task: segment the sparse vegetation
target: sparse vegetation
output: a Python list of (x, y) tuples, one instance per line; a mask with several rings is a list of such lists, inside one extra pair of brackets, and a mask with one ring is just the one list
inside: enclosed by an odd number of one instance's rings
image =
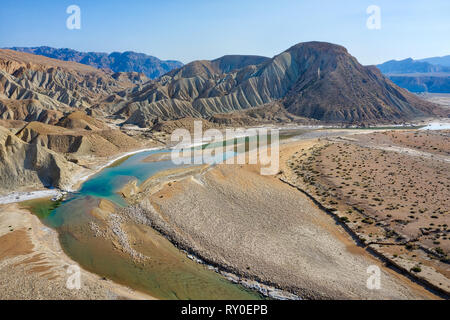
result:
[[(422, 152), (430, 152), (436, 155), (450, 155), (450, 143), (448, 135), (444, 136), (417, 132), (380, 132), (372, 134), (355, 136), (355, 142), (343, 142), (339, 139), (330, 139), (291, 159), (301, 173), (301, 182), (308, 191), (315, 195), (320, 195), (319, 200), (324, 204), (331, 204), (347, 215), (342, 217), (338, 220), (347, 223), (352, 220), (351, 228), (358, 232), (364, 244), (363, 235), (372, 242), (375, 238), (379, 242), (390, 242), (394, 241), (415, 259), (419, 256), (415, 253), (423, 247), (434, 247), (434, 251), (441, 256), (447, 256), (450, 246), (447, 228), (448, 224), (448, 210), (441, 209), (447, 207), (450, 196), (450, 165), (446, 162), (410, 155), (401, 151), (403, 147), (413, 149), (420, 144)], [(399, 151), (379, 150), (386, 145)], [(412, 271), (417, 273), (422, 271), (418, 265)], [(430, 264), (438, 260), (435, 256), (431, 256)], [(385, 246), (383, 250), (390, 251), (390, 246)]]

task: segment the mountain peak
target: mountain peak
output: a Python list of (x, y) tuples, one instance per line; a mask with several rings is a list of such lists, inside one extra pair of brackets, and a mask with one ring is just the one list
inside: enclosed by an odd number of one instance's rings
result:
[[(247, 55), (227, 55), (211, 61), (205, 60), (195, 61), (169, 72), (155, 80), (146, 82), (142, 76), (136, 73), (116, 74), (99, 70), (86, 66), (13, 51), (5, 52), (5, 57), (10, 60), (15, 57), (11, 54), (20, 55), (15, 60), (48, 59), (41, 64), (72, 66), (80, 71), (72, 76), (73, 70), (40, 69), (35, 72), (60, 72), (58, 79), (64, 79), (58, 85), (66, 88), (64, 95), (54, 95), (54, 78), (40, 75), (29, 78), (29, 73), (15, 70), (26, 70), (26, 64), (14, 64), (17, 68), (12, 69), (12, 63), (4, 63), (6, 83), (4, 92), (11, 97), (18, 94), (8, 89), (14, 84), (24, 84), (22, 97), (36, 97), (48, 109), (57, 109), (61, 103), (73, 107), (89, 109), (92, 114), (105, 112), (122, 118), (126, 122), (145, 126), (157, 119), (170, 120), (186, 117), (202, 117), (207, 118), (216, 114), (255, 108), (271, 104), (277, 104), (292, 115), (337, 123), (373, 123), (402, 121), (416, 117), (437, 114), (436, 106), (426, 102), (395, 85), (381, 74), (375, 67), (364, 67), (342, 46), (324, 42), (313, 41), (298, 44), (272, 58)], [(112, 70), (119, 68), (125, 71), (132, 69), (140, 59), (139, 54), (129, 53), (117, 53), (101, 56)], [(96, 54), (84, 54), (75, 52), (73, 58), (81, 58), (75, 54), (82, 54), (84, 64), (98, 63)], [(75, 86), (70, 82), (82, 77), (88, 81), (77, 81)], [(77, 126), (81, 127), (86, 125), (80, 120)], [(131, 58), (122, 60), (125, 54)], [(136, 67), (134, 72), (143, 72)], [(38, 79), (48, 79), (44, 83)], [(46, 119), (53, 119), (44, 115)]]
[(305, 42), (299, 43), (289, 48), (286, 52), (291, 52), (301, 50), (312, 50), (320, 52), (326, 52), (338, 54), (348, 54), (348, 52), (346, 48), (340, 45), (335, 44), (326, 42), (315, 41), (311, 41), (309, 42)]

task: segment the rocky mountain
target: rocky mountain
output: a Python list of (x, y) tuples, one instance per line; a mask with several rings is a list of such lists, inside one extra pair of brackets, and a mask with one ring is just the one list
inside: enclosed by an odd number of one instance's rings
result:
[[(67, 122), (67, 118), (63, 118), (57, 125), (50, 125), (37, 122), (30, 122), (19, 131), (16, 135), (21, 140), (30, 144), (42, 146), (59, 154), (63, 154), (67, 155), (69, 159), (73, 159), (77, 156), (81, 157), (90, 156), (104, 157), (113, 155), (126, 150), (139, 148), (140, 144), (136, 140), (118, 130), (114, 130), (110, 128), (97, 128), (92, 125), (84, 128), (78, 124), (88, 123), (79, 116), (81, 115), (86, 116), (81, 113), (76, 112), (68, 116), (72, 118)], [(92, 119), (90, 122), (96, 124), (100, 127), (105, 125)], [(78, 119), (79, 123), (74, 125), (73, 118)], [(69, 128), (62, 126), (67, 124)]]
[(450, 66), (440, 65), (438, 62), (446, 63), (446, 57), (440, 58), (432, 58), (419, 60), (407, 59), (400, 61), (392, 60), (377, 66), (381, 71), (384, 74), (397, 85), (412, 92), (420, 93), (424, 92), (437, 93), (450, 93)]
[(126, 73), (120, 74), (108, 72), (73, 62), (66, 62), (26, 53), (21, 53), (10, 50), (0, 50), (0, 119), (6, 119), (30, 121), (38, 121), (48, 123), (56, 123), (63, 114), (74, 109), (85, 109), (103, 101), (116, 101), (121, 99), (118, 93), (126, 89), (134, 87), (140, 83), (132, 74)]
[(74, 178), (94, 159), (101, 157), (109, 157), (125, 151), (142, 148), (142, 143), (117, 129), (112, 128), (101, 121), (88, 116), (80, 111), (75, 111), (61, 118), (55, 125), (35, 121), (29, 122), (24, 122), (16, 120), (0, 120), (0, 194), (19, 190), (23, 187), (29, 188), (55, 187), (69, 189), (74, 182)]
[(126, 117), (128, 123), (151, 125), (157, 119), (164, 119), (188, 117), (209, 117), (215, 114), (231, 112), (257, 107), (274, 102), (279, 102), (290, 114), (330, 122), (350, 123), (363, 122), (399, 121), (440, 112), (436, 106), (422, 100), (405, 90), (400, 88), (384, 77), (376, 67), (364, 67), (342, 47), (334, 44), (318, 42), (309, 42), (296, 45), (271, 59), (263, 58), (255, 60), (246, 56), (232, 57), (227, 56), (211, 61), (195, 61), (168, 73), (155, 81), (151, 81), (137, 89), (127, 90), (124, 96), (126, 100), (115, 105), (114, 113)]
[(113, 125), (106, 124), (103, 117), (94, 118), (87, 115), (92, 105), (123, 99), (119, 95), (121, 91), (138, 86), (143, 80), (140, 75), (132, 73), (113, 73), (73, 62), (67, 62), (35, 55), (8, 50), (0, 50), (0, 193), (20, 190), (23, 187), (31, 188), (50, 187), (68, 188), (72, 182), (72, 177), (85, 168), (79, 165), (100, 157), (107, 157), (133, 149), (139, 149), (142, 145), (140, 141), (127, 135)]
[(169, 60), (165, 61), (161, 60), (156, 57), (130, 51), (124, 52), (114, 52), (110, 54), (98, 52), (81, 52), (66, 48), (60, 49), (43, 46), (39, 47), (13, 47), (7, 49), (44, 56), (65, 61), (72, 61), (102, 69), (109, 69), (115, 72), (132, 72), (145, 74), (148, 78), (153, 79), (157, 78), (173, 69), (183, 66), (182, 62)]

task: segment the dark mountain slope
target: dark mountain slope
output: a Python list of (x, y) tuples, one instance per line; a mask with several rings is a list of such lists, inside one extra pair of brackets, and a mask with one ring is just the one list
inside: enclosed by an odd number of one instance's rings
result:
[(323, 43), (308, 43), (295, 46), (287, 51), (299, 65), (308, 67), (301, 75), (283, 100), (287, 110), (292, 113), (316, 119), (334, 122), (355, 122), (410, 119), (416, 116), (422, 116), (433, 113), (434, 106), (427, 102), (423, 101), (405, 90), (398, 87), (382, 75), (376, 67), (364, 67), (342, 47)]

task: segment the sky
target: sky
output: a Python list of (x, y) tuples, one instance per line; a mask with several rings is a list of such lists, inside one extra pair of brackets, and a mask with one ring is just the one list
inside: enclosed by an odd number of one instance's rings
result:
[[(326, 41), (342, 45), (363, 64), (377, 64), (392, 59), (421, 58), (450, 55), (450, 0), (341, 0), (191, 0), (68, 0), (2, 0), (0, 15), (0, 47), (23, 46), (47, 46), (85, 51), (111, 52), (116, 51), (133, 51), (146, 53), (162, 59), (178, 60), (187, 63), (194, 60), (217, 58), (227, 54), (251, 54), (271, 57), (300, 42), (311, 41)], [(80, 29), (67, 29), (66, 22), (70, 15), (66, 11), (70, 5), (77, 5), (80, 9)], [(369, 29), (366, 22), (372, 14), (367, 14), (367, 8), (372, 5), (378, 6), (380, 10), (380, 29)]]

